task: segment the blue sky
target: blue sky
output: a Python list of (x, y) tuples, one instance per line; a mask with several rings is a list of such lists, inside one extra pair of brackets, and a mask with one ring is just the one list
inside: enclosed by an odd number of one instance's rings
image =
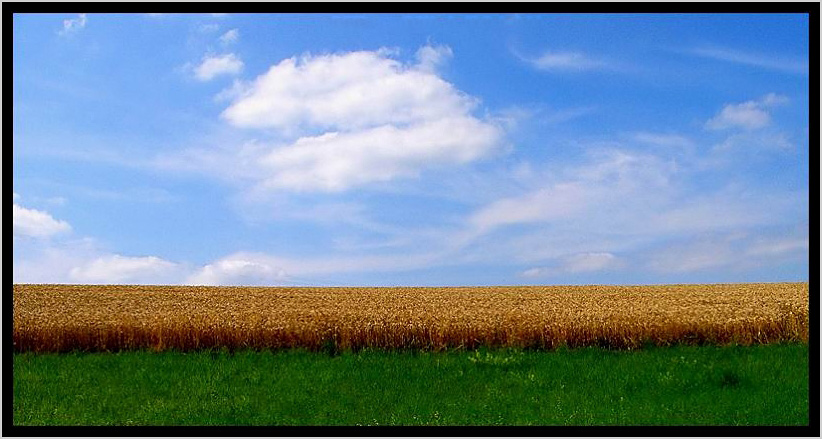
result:
[(809, 98), (808, 17), (796, 14), (746, 15), (476, 15), (23, 14), (14, 16), (13, 90), (14, 282), (269, 285), (434, 285), (623, 284), (808, 281)]

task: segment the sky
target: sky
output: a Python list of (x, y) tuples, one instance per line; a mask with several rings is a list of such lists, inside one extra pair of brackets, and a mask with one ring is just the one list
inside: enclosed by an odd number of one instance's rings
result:
[(13, 22), (13, 188), (3, 194), (13, 196), (13, 281), (19, 283), (371, 286), (637, 284), (807, 281), (809, 269), (809, 21), (805, 14), (623, 14), (444, 15), (90, 14), (15, 14)]

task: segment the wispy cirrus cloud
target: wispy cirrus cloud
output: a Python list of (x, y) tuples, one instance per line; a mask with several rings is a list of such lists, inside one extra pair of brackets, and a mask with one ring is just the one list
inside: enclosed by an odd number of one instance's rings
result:
[(639, 132), (634, 134), (633, 139), (642, 143), (661, 147), (683, 149), (693, 148), (696, 142), (685, 136), (677, 134), (645, 132)]
[(570, 217), (587, 208), (595, 201), (596, 195), (590, 186), (574, 181), (558, 183), (523, 195), (498, 200), (484, 207), (472, 215), (470, 221), (479, 234), (502, 226), (527, 223), (545, 222)]
[(809, 249), (809, 237), (786, 236), (788, 237), (765, 238), (761, 238), (753, 242), (746, 250), (746, 254), (753, 256), (767, 257), (782, 256), (797, 253), (807, 252)]
[[(518, 194), (503, 197), (481, 206), (467, 216), (465, 226), (451, 237), (457, 248), (470, 249), (477, 261), (498, 259), (538, 265), (532, 274), (556, 273), (562, 259), (574, 254), (591, 253), (623, 254), (632, 257), (659, 242), (674, 238), (686, 239), (708, 233), (728, 233), (738, 230), (763, 230), (770, 227), (783, 227), (808, 213), (802, 206), (807, 193), (802, 191), (750, 191), (729, 182), (693, 190), (696, 176), (703, 172), (700, 167), (701, 157), (680, 154), (665, 147), (654, 154), (625, 150), (606, 150), (592, 155), (588, 162), (577, 166), (541, 170), (529, 167), (532, 177), (522, 181), (527, 187)], [(649, 135), (647, 139), (679, 147), (685, 137)]]
[(767, 134), (742, 132), (730, 135), (723, 141), (714, 146), (714, 151), (723, 152), (737, 150), (750, 150), (754, 149), (764, 151), (789, 151), (795, 148), (795, 144), (787, 134), (783, 133), (771, 133)]
[(215, 32), (219, 30), (220, 26), (219, 24), (211, 23), (207, 24), (204, 24), (200, 25), (199, 30), (204, 33), (210, 33)]
[(547, 52), (536, 58), (529, 60), (533, 65), (541, 70), (556, 71), (562, 71), (566, 70), (579, 71), (605, 68), (604, 67), (608, 65), (603, 61), (594, 59), (584, 54), (577, 52)]
[(525, 62), (537, 69), (550, 72), (578, 72), (611, 69), (615, 64), (603, 58), (593, 56), (579, 51), (565, 50), (551, 50), (543, 51), (541, 55), (535, 56), (526, 55), (515, 49), (511, 49), (511, 53), (520, 60)]
[(646, 267), (654, 272), (665, 273), (687, 273), (722, 269), (729, 270), (745, 270), (808, 257), (809, 242), (806, 231), (804, 235), (792, 234), (751, 236), (745, 233), (711, 234), (691, 241), (672, 244), (661, 250), (650, 253)]
[(604, 206), (617, 203), (620, 199), (632, 199), (653, 189), (655, 194), (668, 195), (669, 190), (667, 182), (676, 170), (672, 164), (656, 156), (612, 148), (591, 151), (587, 163), (564, 169), (563, 176), (553, 176), (554, 181), (541, 182), (539, 187), (533, 188), (523, 194), (499, 199), (475, 211), (468, 220), (475, 234), (485, 234), (501, 227), (519, 224), (534, 224), (573, 220), (587, 216), (591, 209), (600, 209)]
[(789, 73), (804, 74), (808, 74), (808, 62), (805, 60), (801, 60), (774, 55), (748, 52), (716, 46), (705, 46), (690, 49), (685, 52), (687, 53), (701, 57), (727, 62), (780, 71)]

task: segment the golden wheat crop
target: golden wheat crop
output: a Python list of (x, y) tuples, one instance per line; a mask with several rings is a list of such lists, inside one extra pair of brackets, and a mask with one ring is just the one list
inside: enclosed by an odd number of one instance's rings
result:
[(13, 285), (13, 338), (16, 351), (119, 350), (128, 349), (275, 348), (295, 347), (357, 349), (362, 347), (440, 349), (481, 346), (551, 347), (596, 345), (617, 348), (637, 348), (648, 342), (660, 345), (683, 343), (745, 344), (808, 340), (808, 283), (801, 283), (634, 286), (605, 286), (394, 288), (292, 288), (154, 286)]

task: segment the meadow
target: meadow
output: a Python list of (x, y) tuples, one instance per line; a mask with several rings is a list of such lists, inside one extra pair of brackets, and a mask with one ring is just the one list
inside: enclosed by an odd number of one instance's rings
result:
[(14, 425), (272, 425), (276, 426), (379, 425), (501, 425), (516, 426), (539, 425), (721, 425), (796, 426), (809, 424), (808, 346), (802, 343), (746, 346), (680, 346), (623, 351), (598, 348), (560, 349), (548, 352), (511, 349), (436, 352), (371, 350), (343, 351), (336, 355), (301, 350), (164, 352), (126, 351), (116, 353), (18, 354), (14, 355)]

